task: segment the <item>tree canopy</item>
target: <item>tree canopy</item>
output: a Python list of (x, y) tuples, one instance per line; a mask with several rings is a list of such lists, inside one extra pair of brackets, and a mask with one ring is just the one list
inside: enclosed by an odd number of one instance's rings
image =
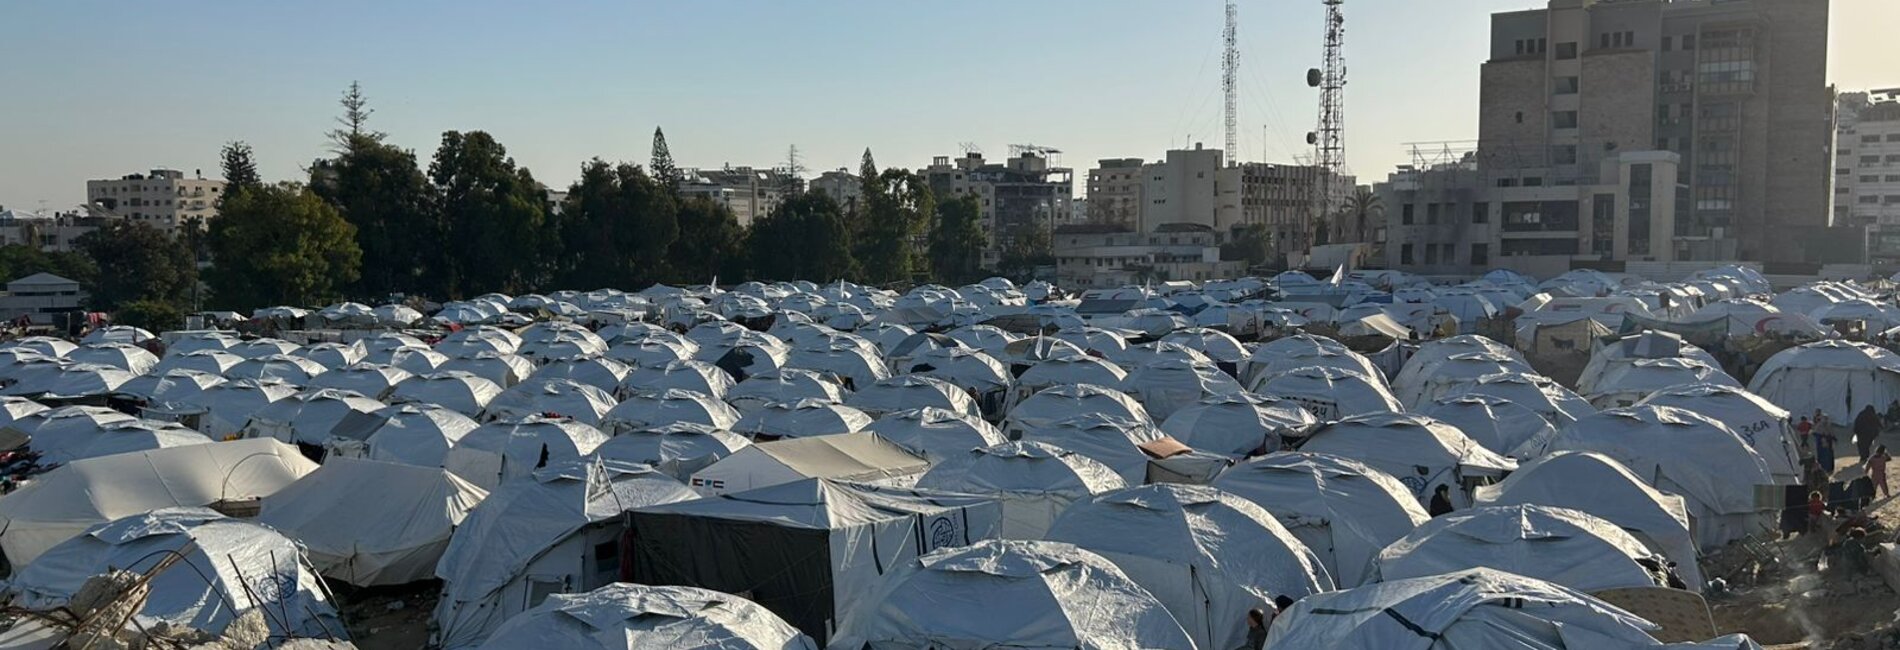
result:
[(211, 221), (206, 240), (216, 263), (205, 277), (219, 306), (240, 311), (274, 305), (324, 305), (338, 301), (344, 288), (357, 280), (362, 256), (355, 240), (355, 228), (307, 187), (291, 183), (278, 183), (226, 195), (219, 217)]
[(766, 218), (755, 221), (748, 235), (748, 249), (751, 257), (753, 277), (780, 280), (805, 280), (821, 282), (857, 277), (856, 262), (852, 254), (851, 235), (840, 207), (833, 199), (823, 193), (806, 193), (788, 197)]
[(571, 186), (559, 217), (561, 254), (557, 266), (560, 285), (572, 287), (643, 287), (667, 277), (668, 251), (679, 235), (676, 200), (667, 187), (633, 164), (611, 165), (597, 158), (582, 167), (580, 180)]
[(527, 169), (520, 168), (493, 137), (482, 131), (461, 132), (445, 131), (428, 171), (445, 229), (444, 242), (451, 253), (444, 267), (443, 295), (457, 297), (495, 291), (514, 293), (536, 290), (550, 278), (561, 237), (548, 223), (545, 194)]
[(101, 228), (74, 240), (75, 247), (89, 257), (97, 267), (97, 277), (88, 288), (90, 308), (102, 311), (113, 311), (130, 302), (145, 301), (181, 307), (189, 305), (198, 280), (195, 256), (184, 240), (145, 223), (121, 221)]

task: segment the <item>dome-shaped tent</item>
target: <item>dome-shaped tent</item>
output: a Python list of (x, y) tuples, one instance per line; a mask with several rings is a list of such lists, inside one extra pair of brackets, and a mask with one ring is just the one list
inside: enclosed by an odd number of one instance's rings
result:
[(1288, 530), (1314, 550), (1340, 586), (1361, 585), (1377, 552), (1430, 518), (1407, 487), (1389, 475), (1358, 461), (1324, 454), (1281, 452), (1242, 462), (1219, 476), (1213, 486), (1250, 500), (1275, 515)]
[(1592, 452), (1565, 451), (1551, 454), (1526, 464), (1503, 481), (1477, 490), (1476, 506), (1535, 504), (1579, 510), (1601, 518), (1629, 532), (1646, 545), (1674, 562), (1676, 572), (1690, 590), (1699, 591), (1703, 585), (1688, 514), (1683, 497), (1657, 490), (1614, 459)]
[(1589, 593), (1612, 589), (1668, 586), (1660, 557), (1613, 523), (1582, 511), (1538, 505), (1480, 506), (1435, 518), (1383, 550), (1374, 564), (1374, 574), (1380, 582), (1417, 578), (1484, 567), (1548, 581)]
[(1009, 442), (997, 445), (972, 449), (962, 454), (943, 459), (918, 479), (916, 488), (982, 496), (996, 499), (1002, 507), (1001, 537), (1011, 539), (1042, 539), (1055, 519), (1075, 501), (1123, 487), (1126, 483), (1112, 469), (1083, 455), (1052, 445), (1035, 442)]
[(1700, 548), (1713, 548), (1768, 527), (1767, 512), (1756, 506), (1754, 494), (1758, 486), (1773, 485), (1774, 479), (1765, 461), (1733, 431), (1721, 423), (1689, 411), (1665, 406), (1643, 406), (1605, 411), (1583, 419), (1561, 431), (1551, 450), (1596, 451), (1619, 461), (1637, 476), (1659, 489), (1685, 496)]
[(934, 463), (940, 462), (947, 458), (958, 457), (972, 449), (1001, 444), (1006, 441), (1005, 435), (993, 425), (977, 417), (930, 407), (884, 414), (863, 428), (869, 431)]
[(1771, 474), (1779, 485), (1793, 485), (1803, 482), (1799, 451), (1791, 413), (1747, 390), (1733, 386), (1702, 384), (1666, 388), (1652, 393), (1638, 405), (1670, 406), (1694, 412), (1724, 424), (1749, 444), (1768, 465)]
[(1449, 487), (1453, 506), (1462, 508), (1470, 503), (1465, 488), (1468, 480), (1501, 477), (1515, 468), (1516, 463), (1481, 446), (1455, 427), (1428, 417), (1412, 414), (1372, 414), (1352, 417), (1322, 425), (1312, 433), (1301, 447), (1302, 451), (1330, 454), (1360, 461), (1391, 475), (1409, 488), (1422, 505), (1428, 504), (1439, 486)]
[(1467, 394), (1439, 400), (1421, 409), (1421, 414), (1455, 426), (1474, 441), (1497, 454), (1518, 459), (1529, 459), (1542, 455), (1557, 435), (1557, 428), (1535, 411), (1504, 399), (1479, 394)]
[(817, 644), (768, 610), (744, 598), (709, 590), (690, 587), (613, 583), (583, 594), (555, 594), (535, 607), (509, 618), (479, 647), (483, 650), (506, 650), (535, 647), (571, 650), (642, 650), (650, 648), (718, 648), (734, 650), (819, 650)]
[(1320, 423), (1317, 418), (1293, 401), (1241, 393), (1208, 397), (1197, 404), (1180, 410), (1160, 424), (1161, 431), (1178, 441), (1196, 449), (1232, 457), (1252, 455), (1256, 452), (1267, 453), (1281, 449), (1284, 438), (1303, 437)]

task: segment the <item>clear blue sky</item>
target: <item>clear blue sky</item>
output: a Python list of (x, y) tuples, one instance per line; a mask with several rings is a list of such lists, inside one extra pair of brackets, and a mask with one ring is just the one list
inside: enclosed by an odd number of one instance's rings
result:
[[(545, 183), (564, 187), (588, 157), (645, 162), (653, 126), (662, 125), (682, 166), (775, 165), (795, 143), (812, 170), (856, 165), (859, 152), (871, 146), (880, 165), (921, 166), (969, 141), (1000, 158), (1014, 142), (1060, 147), (1067, 165), (1084, 171), (1099, 157), (1160, 157), (1167, 148), (1200, 141), (1220, 147), (1219, 0), (960, 0), (953, 2), (706, 0), (647, 1), (315, 0), (148, 2), (77, 0), (5, 0), (0, 12), (0, 206), (60, 209), (83, 201), (84, 181), (164, 166), (215, 175), (220, 143), (241, 139), (254, 144), (266, 178), (292, 179), (323, 150), (339, 91), (360, 79), (376, 109), (371, 125), (427, 159), (443, 130), (488, 130)], [(1477, 76), (1491, 11), (1538, 7), (1542, 0), (1348, 0), (1348, 161), (1361, 178), (1379, 178), (1405, 159), (1402, 142), (1474, 139)], [(1319, 0), (1240, 0), (1242, 157), (1291, 162), (1314, 120), (1316, 97), (1301, 75), (1319, 57)], [(1900, 24), (1900, 0), (1834, 0), (1833, 82), (1849, 89), (1900, 85), (1891, 42)]]

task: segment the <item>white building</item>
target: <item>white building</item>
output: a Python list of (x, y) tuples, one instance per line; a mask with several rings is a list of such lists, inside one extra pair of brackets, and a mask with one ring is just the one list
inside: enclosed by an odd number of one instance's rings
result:
[(782, 169), (765, 170), (742, 166), (711, 170), (703, 169), (688, 169), (683, 171), (683, 180), (680, 190), (683, 198), (705, 197), (732, 210), (740, 227), (748, 227), (756, 220), (768, 216), (782, 201), (788, 189), (802, 188), (804, 181), (795, 177), (788, 178)]
[(806, 191), (828, 195), (841, 206), (850, 207), (861, 199), (863, 194), (863, 187), (861, 178), (844, 168), (823, 173), (808, 182)]
[(1057, 265), (1058, 284), (1065, 287), (1106, 288), (1176, 280), (1201, 281), (1242, 276), (1247, 269), (1244, 261), (1221, 262), (1219, 239), (1210, 227), (1198, 224), (1166, 224), (1154, 232), (1140, 233), (1110, 224), (1081, 224), (1055, 228), (1053, 242)]
[[(1195, 224), (1209, 228), (1223, 242), (1239, 226), (1265, 226), (1273, 243), (1273, 253), (1280, 258), (1306, 251), (1312, 244), (1315, 187), (1319, 172), (1314, 166), (1261, 163), (1226, 164), (1222, 152), (1197, 143), (1193, 149), (1169, 150), (1162, 162), (1146, 163), (1137, 158), (1103, 159), (1088, 173), (1090, 217), (1091, 223), (1124, 225), (1138, 232), (1149, 233), (1169, 224)], [(1355, 184), (1351, 177), (1341, 177), (1328, 185), (1330, 197), (1325, 208), (1330, 213), (1342, 205)]]
[(994, 268), (1001, 259), (1001, 254), (1020, 234), (1030, 230), (1051, 231), (1057, 221), (1069, 218), (1072, 213), (1073, 191), (1073, 171), (1054, 164), (1053, 155), (1059, 151), (1036, 147), (1018, 147), (1014, 157), (1001, 164), (986, 162), (981, 153), (972, 152), (958, 158), (939, 156), (922, 172), (939, 203), (969, 195), (977, 197), (982, 226), (989, 243), (983, 254), (982, 267)]
[(76, 249), (75, 243), (80, 237), (116, 220), (109, 217), (93, 216), (83, 211), (48, 214), (0, 209), (0, 245), (30, 245), (49, 252), (70, 252)]
[(1900, 262), (1900, 88), (1866, 93), (1843, 93), (1839, 100), (1834, 178), (1834, 225), (1867, 228), (1870, 232), (1869, 251), (1872, 262)]
[(131, 174), (114, 180), (87, 180), (88, 204), (138, 222), (144, 222), (168, 231), (190, 222), (204, 223), (217, 215), (217, 203), (224, 190), (225, 181), (206, 179), (199, 175), (188, 179), (180, 170), (154, 169), (148, 174)]
[(39, 273), (8, 282), (5, 295), (0, 295), (0, 318), (10, 323), (26, 315), (35, 324), (63, 324), (58, 315), (82, 311), (81, 305), (87, 296), (80, 289), (79, 282), (47, 273)]

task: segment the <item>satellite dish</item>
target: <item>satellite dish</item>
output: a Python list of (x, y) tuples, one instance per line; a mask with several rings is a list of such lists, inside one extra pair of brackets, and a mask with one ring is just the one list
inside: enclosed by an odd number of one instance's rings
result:
[(1314, 132), (1308, 132), (1306, 135), (1306, 140), (1309, 145), (1317, 144), (1317, 134)]
[(1321, 72), (1318, 68), (1309, 68), (1306, 77), (1309, 87), (1319, 87), (1322, 79)]

